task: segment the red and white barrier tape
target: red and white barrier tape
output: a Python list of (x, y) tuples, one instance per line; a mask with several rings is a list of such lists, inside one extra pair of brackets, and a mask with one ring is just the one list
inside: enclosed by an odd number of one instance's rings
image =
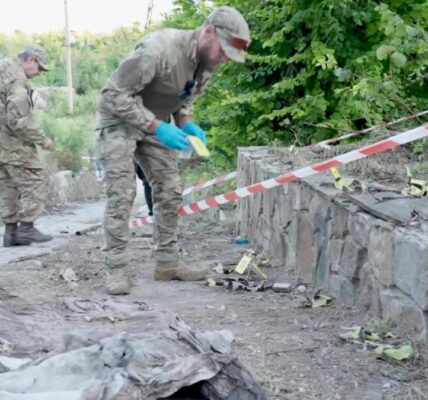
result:
[[(219, 184), (230, 180), (236, 177), (237, 173), (236, 171), (235, 171), (208, 181), (199, 183), (195, 185), (185, 189), (182, 194), (183, 197), (193, 192), (207, 188), (211, 186)], [(148, 210), (147, 205), (142, 206), (132, 210), (132, 215), (138, 215), (138, 213), (143, 213), (147, 214)], [(151, 221), (147, 223), (152, 223)]]
[(129, 225), (130, 228), (136, 228), (141, 227), (146, 225), (151, 224), (155, 221), (154, 220), (152, 216), (147, 216), (145, 217), (140, 218), (132, 217), (130, 218)]
[(190, 215), (204, 210), (210, 208), (246, 197), (260, 192), (265, 191), (277, 186), (301, 179), (328, 170), (333, 167), (337, 167), (359, 159), (379, 153), (422, 138), (428, 136), (428, 125), (424, 125), (373, 144), (344, 154), (313, 165), (309, 167), (305, 167), (283, 175), (220, 195), (181, 207), (178, 211), (180, 216)]
[[(428, 136), (428, 124), (427, 124), (375, 143), (310, 166), (302, 168), (286, 174), (273, 178), (217, 196), (186, 205), (178, 209), (178, 214), (181, 216), (189, 215), (230, 202), (268, 190), (281, 185), (311, 176), (330, 169), (334, 167), (339, 167), (343, 165), (399, 146)], [(130, 219), (130, 227), (138, 227), (154, 222), (152, 217)]]
[(237, 174), (237, 172), (235, 171), (219, 177), (208, 181), (206, 182), (197, 184), (184, 190), (182, 195), (185, 196), (195, 191), (201, 190), (211, 186), (219, 184), (235, 178)]
[(340, 136), (325, 140), (318, 143), (310, 146), (311, 147), (315, 147), (330, 148), (329, 144), (337, 142), (345, 139), (363, 134), (365, 134), (380, 128), (384, 128), (392, 126), (398, 123), (411, 120), (427, 114), (428, 114), (428, 110), (427, 110), (414, 114), (409, 115), (393, 121), (386, 123), (376, 125), (362, 130), (352, 131)]
[[(389, 127), (395, 124), (402, 122), (411, 120), (424, 115), (428, 114), (428, 110), (409, 115), (390, 122), (373, 126), (362, 130), (349, 132), (341, 136), (329, 139), (310, 146), (308, 147), (316, 147), (329, 148), (329, 143), (333, 143), (347, 138), (367, 133), (379, 128), (385, 127)], [(184, 196), (196, 191), (218, 184), (228, 181), (236, 177), (237, 172), (235, 171), (203, 183), (199, 183), (184, 190), (182, 194)], [(143, 206), (133, 210), (133, 215), (137, 215), (139, 213), (147, 213), (147, 206)], [(131, 217), (135, 220), (137, 219), (142, 220), (148, 220), (143, 225), (154, 222), (151, 217), (135, 217)]]

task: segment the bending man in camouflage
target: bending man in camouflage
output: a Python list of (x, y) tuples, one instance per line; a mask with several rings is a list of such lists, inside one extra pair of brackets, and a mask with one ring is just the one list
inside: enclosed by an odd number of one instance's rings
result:
[(43, 49), (36, 45), (27, 45), (16, 59), (5, 59), (0, 61), (0, 204), (2, 220), (5, 224), (4, 247), (19, 245), (28, 245), (34, 242), (43, 242), (51, 240), (51, 236), (43, 234), (34, 227), (33, 223), (43, 210), (47, 193), (47, 177), (40, 162), (35, 145), (39, 145), (48, 150), (52, 147), (52, 142), (34, 122), (32, 118), (32, 91), (26, 78), (32, 78), (47, 70), (47, 56)]
[(204, 89), (210, 76), (219, 65), (229, 60), (244, 62), (243, 52), (250, 42), (248, 25), (241, 14), (234, 8), (223, 6), (212, 12), (201, 27), (195, 30), (164, 29), (143, 37), (136, 45), (135, 49), (120, 65), (103, 88), (97, 111), (97, 154), (104, 167), (106, 188), (108, 197), (104, 220), (107, 275), (107, 292), (111, 294), (125, 294), (131, 291), (126, 269), (128, 263), (125, 251), (129, 233), (128, 226), (131, 208), (136, 193), (134, 159), (143, 168), (153, 192), (155, 224), (154, 228), (156, 265), (155, 280), (199, 280), (204, 278), (204, 271), (187, 266), (179, 261), (177, 242), (178, 208), (182, 201), (181, 194), (182, 190), (177, 165), (176, 150), (184, 150), (188, 147), (187, 135), (197, 136), (206, 143), (206, 135), (200, 127), (191, 121), (193, 101)]

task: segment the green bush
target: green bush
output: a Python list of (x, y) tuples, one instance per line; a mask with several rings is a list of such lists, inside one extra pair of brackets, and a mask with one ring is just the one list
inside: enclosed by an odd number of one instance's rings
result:
[[(212, 8), (225, 4), (239, 8), (249, 22), (252, 39), (245, 65), (230, 63), (220, 68), (213, 78), (205, 95), (196, 102), (195, 119), (207, 130), (212, 157), (209, 164), (203, 164), (208, 168), (231, 170), (236, 162), (236, 150), (238, 146), (259, 145), (304, 145), (326, 139), (344, 131), (360, 129), (428, 108), (427, 84), (428, 80), (428, 2), (423, 0), (246, 0), (174, 0), (176, 10), (161, 25), (185, 29), (198, 27)], [(55, 141), (58, 151), (65, 151), (77, 155), (87, 155), (91, 148), (93, 123), (97, 98), (103, 84), (144, 33), (139, 24), (121, 28), (110, 34), (73, 34), (73, 75), (75, 88), (80, 95), (75, 97), (75, 112), (72, 117), (67, 114), (66, 94), (55, 94), (49, 110), (40, 114), (40, 124)], [(64, 36), (58, 32), (29, 36), (17, 31), (13, 36), (0, 35), (0, 56), (15, 56), (22, 46), (30, 41), (41, 44), (50, 55), (52, 70), (34, 80), (35, 86), (64, 87), (66, 82)]]
[(67, 169), (78, 172), (83, 165), (81, 160), (81, 156), (88, 155), (91, 151), (93, 142), (94, 122), (94, 112), (96, 97), (95, 92), (84, 96), (75, 96), (75, 109), (79, 113), (70, 117), (67, 113), (67, 100), (65, 92), (56, 92), (51, 97), (49, 101), (50, 105), (47, 111), (36, 111), (36, 118), (41, 127), (45, 132), (54, 142), (54, 153), (57, 157), (61, 167)]
[[(211, 7), (227, 4), (239, 8), (249, 21), (252, 39), (245, 65), (227, 64), (215, 75), (207, 92), (196, 104), (196, 117), (209, 129), (210, 147), (217, 164), (226, 166), (235, 162), (237, 146), (283, 144), (305, 145), (335, 136), (341, 131), (360, 129), (428, 108), (427, 84), (428, 58), (428, 2), (424, 0), (407, 1), (403, 0), (280, 0), (214, 0)], [(195, 27), (201, 22), (200, 15), (210, 2), (203, 1), (180, 0), (175, 2), (179, 8), (167, 23), (172, 26), (183, 25)]]

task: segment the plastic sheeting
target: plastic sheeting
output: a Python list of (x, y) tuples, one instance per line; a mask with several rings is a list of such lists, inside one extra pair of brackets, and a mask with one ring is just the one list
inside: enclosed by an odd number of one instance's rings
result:
[(249, 400), (265, 399), (265, 394), (245, 367), (229, 352), (233, 337), (229, 331), (195, 332), (176, 315), (166, 310), (148, 306), (143, 303), (126, 303), (109, 300), (103, 302), (75, 299), (68, 299), (55, 306), (33, 306), (10, 299), (0, 302), (0, 400), (123, 400), (168, 398)]

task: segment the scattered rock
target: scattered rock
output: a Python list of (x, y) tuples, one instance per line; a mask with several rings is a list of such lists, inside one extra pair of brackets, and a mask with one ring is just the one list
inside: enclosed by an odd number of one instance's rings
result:
[(67, 282), (76, 282), (79, 280), (76, 274), (73, 269), (69, 268), (66, 268), (60, 275), (61, 278), (63, 279)]

